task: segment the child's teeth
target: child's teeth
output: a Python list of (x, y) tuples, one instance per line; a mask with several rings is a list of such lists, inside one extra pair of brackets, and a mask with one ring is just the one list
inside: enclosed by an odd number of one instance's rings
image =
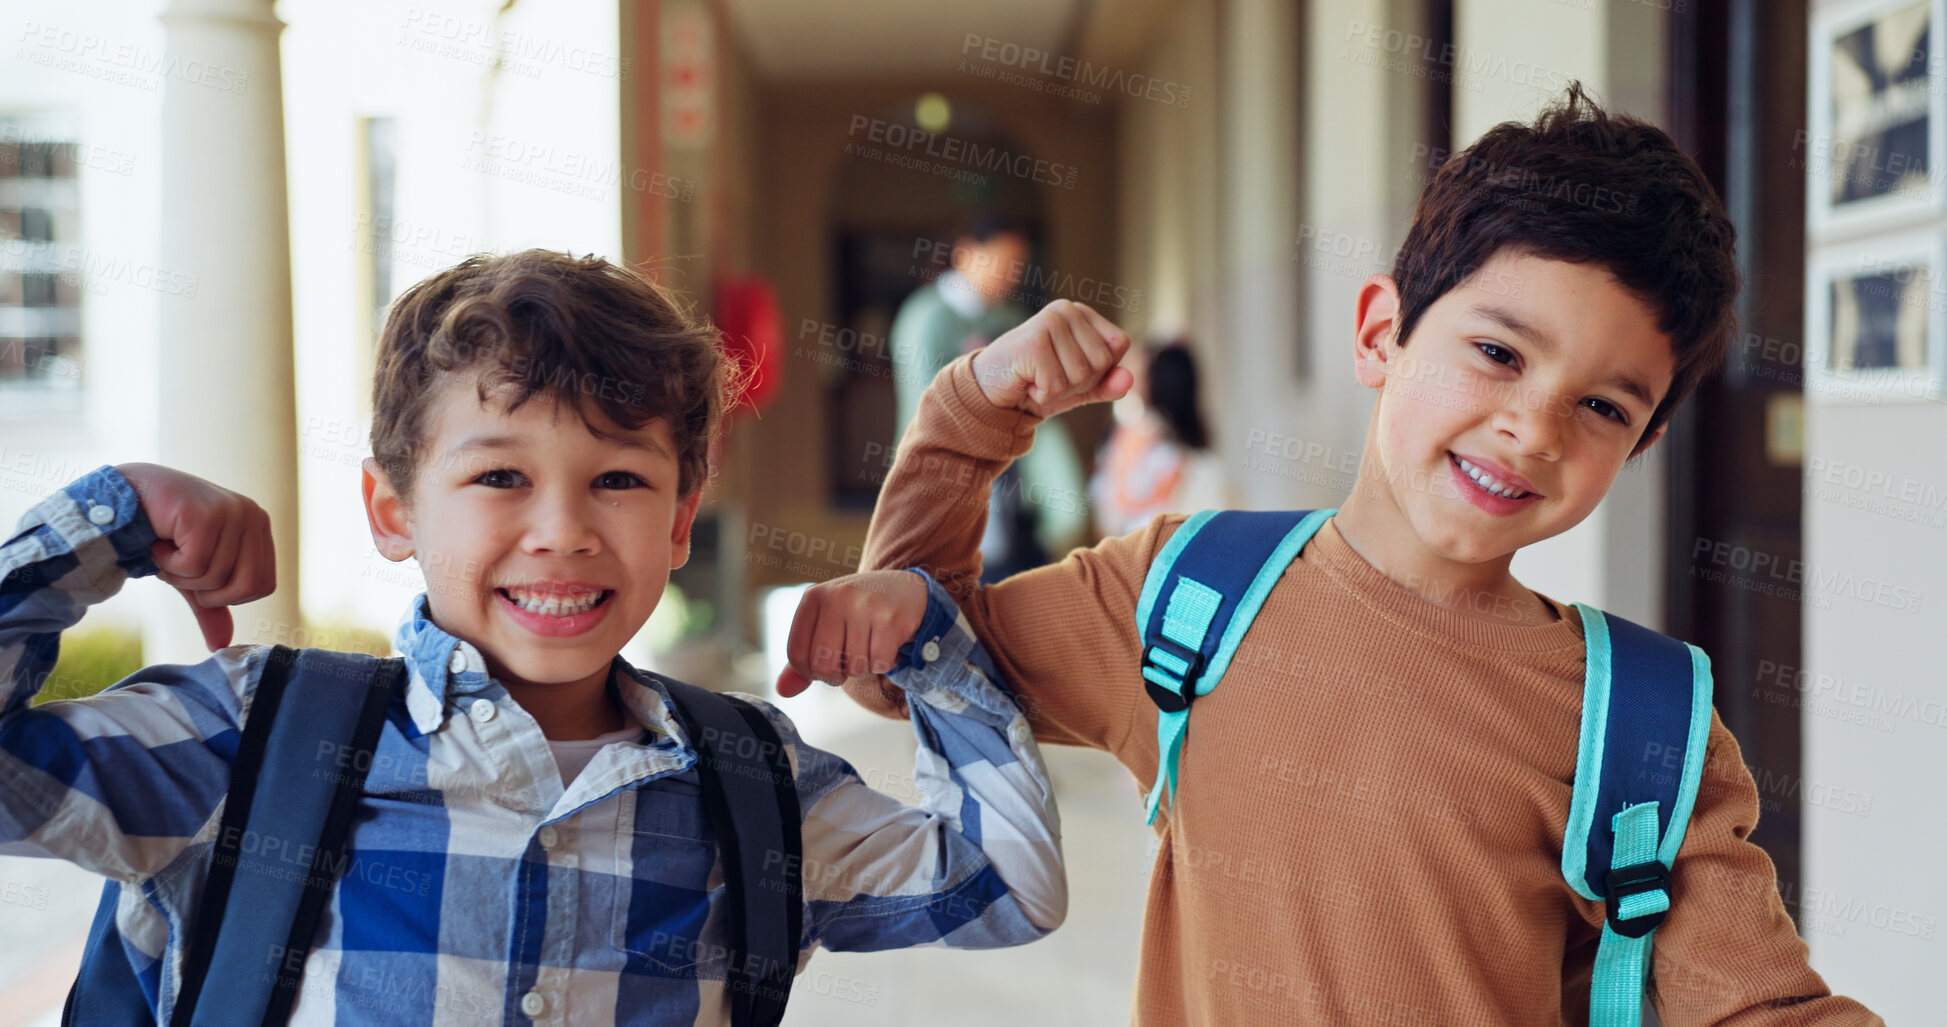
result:
[(1456, 456), (1456, 461), (1466, 475), (1485, 491), (1503, 498), (1518, 498), (1528, 494), (1504, 483), (1497, 481), (1494, 477), (1478, 468), (1465, 459)]
[(528, 594), (509, 589), (506, 594), (522, 609), (545, 616), (563, 616), (586, 612), (599, 603), (602, 593), (596, 593), (573, 600), (566, 600), (557, 596)]

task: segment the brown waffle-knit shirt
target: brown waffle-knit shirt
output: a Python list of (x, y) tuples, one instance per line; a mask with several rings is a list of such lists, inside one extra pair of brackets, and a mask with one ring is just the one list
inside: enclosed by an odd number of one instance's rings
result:
[[(1422, 599), (1364, 562), (1328, 521), (1272, 590), (1219, 687), (1195, 703), (1181, 760), (1177, 807), (1158, 815), (1134, 1017), (1142, 1025), (1435, 1024), (1583, 1023), (1603, 908), (1571, 891), (1559, 870), (1579, 733), (1585, 650), (1573, 607), (1542, 623), (1461, 614)], [(1135, 779), (1127, 815), (1138, 818), (1157, 769), (1156, 710), (1141, 688), (1135, 610), (1148, 564), (1184, 517), (1166, 514), (1139, 531), (985, 588), (976, 583), (988, 487), (1007, 462), (1027, 450), (1038, 418), (990, 405), (963, 356), (930, 386), (883, 491), (866, 546), (865, 568), (921, 566), (951, 587), (972, 625), (1021, 699), (1041, 741), (1099, 747), (1117, 757)], [(1673, 877), (1673, 914), (1654, 936), (1658, 1011), (1666, 1024), (1878, 1024), (1880, 1020), (1854, 1001), (1829, 995), (1780, 899), (1770, 858), (1746, 839), (1758, 816), (1758, 793), (1732, 736), (1714, 717), (1702, 787)], [(851, 694), (879, 712), (897, 713), (889, 695), (858, 681)], [(1079, 497), (1026, 496), (1028, 502), (1080, 501)]]

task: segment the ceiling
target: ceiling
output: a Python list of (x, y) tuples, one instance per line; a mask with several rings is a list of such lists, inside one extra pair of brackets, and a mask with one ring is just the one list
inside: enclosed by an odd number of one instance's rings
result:
[(990, 39), (1059, 56), (1070, 51), (1090, 0), (979, 0), (975, 3), (930, 0), (727, 0), (730, 17), (744, 50), (763, 77), (774, 80), (940, 74), (955, 71), (972, 36), (976, 47)]

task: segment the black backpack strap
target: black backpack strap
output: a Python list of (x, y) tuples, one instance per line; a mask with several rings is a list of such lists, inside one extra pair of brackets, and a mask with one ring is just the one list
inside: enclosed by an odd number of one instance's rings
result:
[[(282, 1025), (288, 1021), (323, 910), (348, 862), (347, 846), (350, 830), (391, 702), (407, 678), (404, 662), (400, 657), (378, 661), (368, 681), (350, 744), (350, 757), (338, 772), (338, 778), (317, 843), (311, 867), (304, 880), (305, 889), (288, 933), (271, 1000), (262, 1020), (265, 1025)], [(335, 682), (328, 687), (342, 689), (343, 682)]]
[[(345, 866), (345, 842), (391, 699), (404, 675), (403, 661), (321, 650), (294, 651), (278, 645), (268, 654), (239, 747), (204, 895), (185, 952), (182, 987), (175, 1000), (172, 1025), (231, 1025), (282, 1024), (288, 1018), (322, 909)], [(288, 860), (309, 846), (309, 865), (293, 865)], [(274, 801), (255, 802), (260, 790)], [(362, 694), (347, 685), (366, 682)], [(302, 660), (301, 674), (290, 672)]]
[(725, 921), (729, 956), (725, 985), (731, 1000), (733, 1027), (772, 1027), (781, 1022), (798, 962), (802, 933), (801, 818), (794, 776), (783, 743), (765, 715), (750, 704), (662, 676), (698, 756), (696, 766), (707, 815), (717, 838), (725, 882)]
[(235, 878), (241, 844), (253, 804), (259, 772), (272, 727), (279, 711), (296, 651), (279, 644), (267, 652), (231, 769), (231, 778), (218, 833), (192, 933), (184, 948), (181, 988), (176, 993), (173, 1024), (188, 1025), (210, 966), (218, 934)]
[[(235, 853), (254, 798), (257, 774), (270, 731), (282, 701), (295, 651), (280, 644), (267, 651), (231, 768), (231, 778), (212, 861), (195, 920), (196, 930), (185, 946), (183, 984), (178, 993), (174, 1023), (186, 1023), (206, 975), (215, 941), (215, 926), (220, 922), (235, 873)], [(118, 881), (106, 882), (85, 948), (81, 967), (64, 1007), (63, 1026), (141, 1022), (154, 1015), (127, 960), (115, 918), (121, 890)]]

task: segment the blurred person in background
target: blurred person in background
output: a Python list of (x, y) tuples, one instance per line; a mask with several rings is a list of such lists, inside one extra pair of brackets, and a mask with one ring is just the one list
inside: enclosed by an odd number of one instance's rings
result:
[(1151, 345), (1133, 353), (1125, 363), (1136, 377), (1136, 387), (1112, 405), (1116, 423), (1102, 449), (1089, 487), (1096, 531), (1105, 536), (1120, 536), (1139, 529), (1158, 513), (1189, 513), (1232, 506), (1220, 462), (1212, 450), (1207, 423), (1200, 405), (1198, 370), (1186, 340), (1178, 339), (1163, 345)]
[[(978, 349), (1031, 316), (1017, 293), (1030, 262), (1033, 245), (1024, 226), (1004, 213), (983, 210), (971, 216), (955, 240), (950, 268), (905, 299), (890, 329), (897, 408), (895, 444), (916, 413), (921, 395), (939, 371), (959, 356)], [(1075, 446), (1062, 424), (1055, 420), (1041, 427), (1032, 449), (995, 482), (981, 546), (986, 580), (996, 580), (1046, 563), (1080, 543), (1088, 524), (1083, 469)]]

